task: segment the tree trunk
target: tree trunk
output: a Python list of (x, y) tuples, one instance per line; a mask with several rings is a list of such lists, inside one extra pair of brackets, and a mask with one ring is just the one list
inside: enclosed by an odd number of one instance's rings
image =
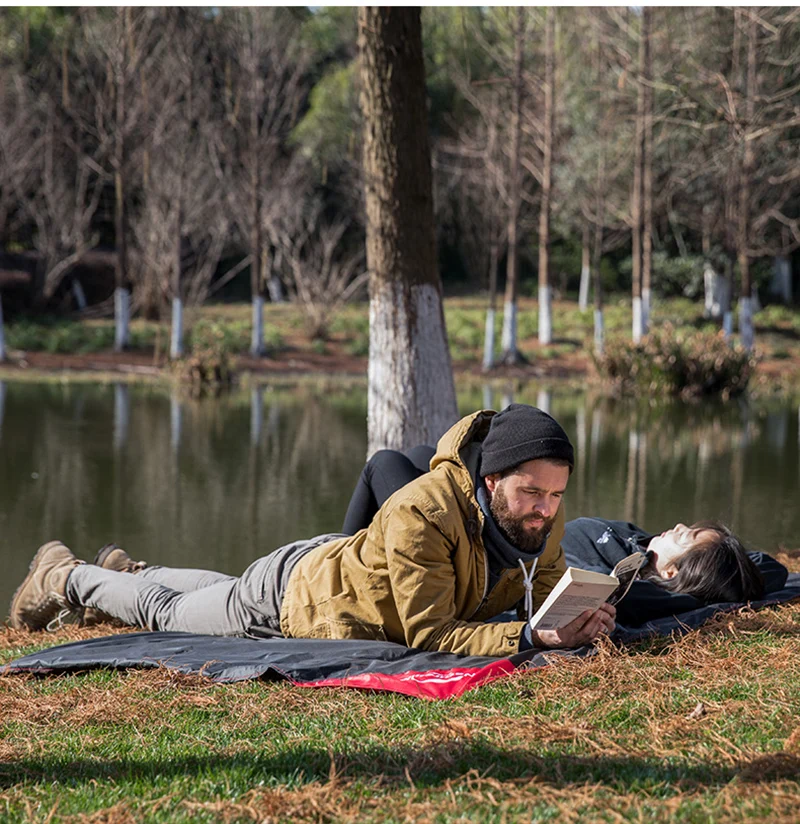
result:
[(517, 299), (519, 268), (519, 246), (518, 235), (521, 206), (521, 108), (523, 81), (523, 67), (525, 20), (525, 9), (518, 6), (515, 39), (515, 69), (512, 93), (512, 105), (510, 122), (511, 142), (511, 166), (509, 174), (508, 195), (509, 207), (507, 237), (508, 248), (506, 284), (502, 337), (503, 363), (512, 365), (521, 362), (523, 359), (517, 347)]
[[(261, 162), (258, 147), (259, 130), (257, 106), (253, 100), (250, 107), (250, 137), (251, 213), (250, 238), (252, 320), (251, 335), (251, 356), (260, 357), (264, 354), (263, 333), (263, 281), (262, 262), (263, 240), (261, 176)], [(254, 80), (253, 87), (258, 82)]]
[(489, 274), (489, 303), (486, 315), (483, 361), (483, 370), (490, 370), (494, 365), (495, 333), (495, 324), (497, 293), (497, 283), (499, 248), (497, 241), (493, 239), (490, 245)]
[(114, 212), (116, 257), (115, 276), (115, 351), (122, 351), (129, 343), (130, 298), (127, 248), (126, 177), (125, 179), (127, 157), (125, 120), (126, 116), (126, 80), (128, 45), (130, 33), (130, 8), (118, 8), (118, 35), (121, 41), (115, 71), (115, 88), (116, 94), (115, 111), (114, 159), (115, 207)]
[(582, 248), (581, 271), (579, 294), (579, 308), (582, 312), (588, 310), (591, 275), (591, 259), (590, 236), (590, 227), (588, 222), (585, 221), (582, 234)]
[(748, 139), (753, 126), (757, 77), (756, 51), (757, 45), (757, 27), (755, 10), (749, 15), (745, 98), (744, 113), (745, 118), (743, 158), (739, 195), (739, 204), (737, 242), (737, 251), (741, 280), (741, 289), (739, 303), (739, 324), (742, 346), (751, 351), (754, 345), (753, 311), (751, 289), (749, 240), (750, 206), (750, 191), (755, 162), (753, 140)]
[(553, 6), (548, 6), (546, 22), (545, 71), (544, 102), (544, 135), (541, 200), (539, 222), (539, 344), (546, 345), (552, 343), (552, 313), (549, 251), (550, 247), (550, 220), (552, 177), (552, 160), (554, 136), (554, 112), (555, 12)]
[(653, 216), (653, 97), (652, 81), (651, 22), (652, 9), (646, 5), (642, 9), (642, 37), (644, 53), (643, 68), (644, 98), (643, 147), (642, 196), (642, 241), (641, 245), (642, 263), (642, 334), (648, 334), (651, 300), (652, 260)]
[(360, 7), (359, 12), (359, 47), (361, 67), (361, 103), (364, 125), (364, 157), (367, 263), (370, 274), (370, 346), (368, 404), (368, 454), (382, 448), (404, 449), (419, 443), (434, 443), (457, 418), (456, 398), (446, 333), (435, 245), (430, 147), (428, 133), (420, 12), (418, 7)]
[(601, 151), (598, 156), (597, 171), (596, 220), (593, 255), (594, 291), (594, 347), (596, 355), (601, 356), (604, 350), (604, 331), (603, 300), (601, 274), (601, 266), (603, 247), (604, 200), (605, 178), (605, 154)]
[(4, 334), (4, 325), (2, 305), (2, 296), (0, 293), (0, 362), (5, 361), (6, 357)]
[(176, 230), (176, 240), (173, 258), (172, 299), (172, 316), (170, 350), (170, 359), (175, 360), (183, 356), (183, 314), (181, 272), (182, 268), (182, 235), (181, 231), (182, 223), (182, 211), (179, 206)]
[(644, 147), (645, 87), (643, 80), (645, 57), (645, 26), (643, 17), (639, 41), (637, 102), (635, 124), (633, 180), (631, 200), (632, 244), (632, 335), (634, 343), (639, 343), (643, 334), (642, 297), (642, 200)]

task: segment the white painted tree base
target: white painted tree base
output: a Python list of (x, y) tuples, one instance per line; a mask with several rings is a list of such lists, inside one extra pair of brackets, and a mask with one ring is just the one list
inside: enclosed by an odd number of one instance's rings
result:
[(517, 345), (517, 314), (518, 310), (516, 302), (507, 302), (504, 304), (502, 333), (501, 340), (502, 356), (501, 360), (505, 363), (516, 363), (521, 359)]
[(741, 341), (742, 346), (750, 352), (754, 347), (754, 336), (753, 313), (752, 298), (742, 296), (739, 300), (739, 325)]
[(604, 353), (604, 314), (602, 309), (594, 311), (594, 346), (595, 352), (599, 357)]
[(642, 301), (641, 297), (634, 297), (632, 304), (632, 334), (633, 342), (638, 344), (640, 342), (643, 335), (642, 310)]
[(172, 305), (171, 339), (170, 346), (170, 358), (174, 360), (182, 357), (183, 353), (183, 310), (181, 298), (173, 298)]
[(115, 342), (114, 347), (115, 351), (119, 352), (125, 349), (129, 342), (130, 306), (130, 290), (123, 288), (116, 288), (114, 294), (115, 316)]
[(252, 300), (252, 321), (251, 346), (250, 351), (252, 356), (259, 357), (264, 354), (264, 334), (263, 311), (264, 300), (262, 296), (255, 296)]
[(722, 326), (725, 339), (731, 339), (733, 334), (734, 326), (733, 313), (729, 310), (724, 312), (723, 317), (723, 322)]
[(589, 298), (591, 278), (591, 272), (590, 268), (582, 265), (579, 292), (579, 307), (580, 311), (587, 311), (589, 304)]
[(486, 315), (484, 341), (483, 360), (482, 366), (484, 370), (489, 370), (494, 366), (495, 332), (495, 309), (489, 308)]
[(73, 278), (71, 285), (71, 291), (79, 311), (82, 312), (87, 308), (87, 302), (84, 290), (79, 279)]
[(457, 419), (458, 415), (450, 355), (447, 344), (440, 292), (431, 284), (409, 285), (397, 281), (377, 285), (373, 290), (370, 302), (370, 350), (368, 376), (368, 455), (385, 448), (402, 450), (421, 443), (435, 444), (439, 438)]
[(651, 309), (651, 291), (648, 289), (643, 289), (642, 296), (642, 327), (643, 335), (649, 334)]
[(538, 339), (540, 344), (547, 345), (552, 342), (552, 312), (551, 287), (548, 285), (539, 287), (538, 297), (539, 307), (539, 324)]

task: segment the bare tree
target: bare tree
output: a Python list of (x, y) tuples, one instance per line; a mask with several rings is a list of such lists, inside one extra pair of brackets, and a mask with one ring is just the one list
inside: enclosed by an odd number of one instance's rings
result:
[(367, 225), (367, 261), (370, 274), (370, 350), (368, 407), (369, 452), (386, 447), (404, 449), (416, 443), (434, 443), (458, 415), (443, 313), (441, 283), (436, 266), (430, 156), (425, 95), (425, 81), (419, 8), (359, 8), (359, 44), (362, 84), (361, 102), (364, 124), (364, 172)]
[(174, 32), (171, 50), (162, 58), (162, 71), (166, 77), (157, 106), (153, 106), (152, 124), (145, 146), (141, 206), (132, 223), (134, 246), (140, 262), (134, 275), (138, 302), (148, 313), (160, 313), (168, 299), (172, 305), (171, 359), (183, 355), (183, 306), (199, 304), (207, 297), (211, 281), (227, 241), (229, 224), (211, 160), (212, 123), (214, 119), (213, 85), (207, 30), (210, 24), (203, 16), (184, 9), (170, 9), (165, 12), (166, 22)]
[(322, 217), (322, 204), (300, 201), (290, 219), (279, 221), (275, 229), (280, 257), (291, 275), (292, 292), (304, 315), (309, 334), (313, 339), (327, 339), (331, 317), (340, 307), (358, 294), (366, 283), (368, 274), (364, 271), (363, 247), (348, 251), (343, 240), (350, 224), (345, 217), (329, 222)]
[(69, 109), (83, 140), (92, 141), (96, 147), (96, 156), (113, 179), (114, 193), (115, 281), (114, 303), (115, 325), (115, 350), (120, 351), (128, 345), (133, 276), (129, 254), (131, 213), (137, 173), (141, 168), (143, 146), (146, 141), (152, 113), (151, 100), (158, 100), (165, 77), (159, 72), (161, 55), (173, 38), (159, 10), (119, 7), (111, 13), (103, 9), (83, 8), (79, 13), (80, 25), (74, 49), (77, 66), (73, 74), (81, 78), (83, 94), (77, 96)]
[(217, 141), (216, 164), (217, 176), (225, 194), (230, 214), (249, 252), (253, 323), (250, 353), (256, 356), (263, 354), (263, 307), (270, 267), (268, 227), (275, 216), (275, 206), (283, 201), (280, 195), (286, 163), (285, 141), (296, 122), (305, 92), (305, 73), (307, 58), (301, 42), (299, 22), (289, 9), (273, 8), (224, 9), (219, 17), (225, 51), (223, 103), (225, 115)]
[(539, 343), (548, 345), (552, 340), (552, 316), (550, 270), (550, 217), (552, 184), (553, 146), (555, 135), (555, 14), (553, 6), (548, 6), (546, 14), (545, 49), (544, 111), (543, 137), (542, 188), (540, 206), (539, 231)]
[(516, 10), (516, 23), (514, 35), (514, 72), (512, 82), (512, 94), (510, 124), (510, 166), (508, 190), (509, 210), (506, 236), (508, 250), (502, 338), (502, 361), (506, 364), (515, 364), (521, 362), (523, 358), (517, 347), (517, 305), (519, 270), (519, 235), (522, 194), (522, 170), (521, 165), (523, 77), (526, 18), (526, 9), (520, 6)]

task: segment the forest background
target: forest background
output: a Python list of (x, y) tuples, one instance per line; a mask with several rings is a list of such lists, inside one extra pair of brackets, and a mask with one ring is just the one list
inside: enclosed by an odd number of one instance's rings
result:
[[(253, 301), (250, 353), (266, 352), (262, 304), (292, 298), (311, 340), (325, 341), (341, 305), (365, 293), (363, 181), (356, 18), (353, 8), (166, 9), (26, 8), (0, 12), (0, 242), (2, 249), (0, 292), (7, 321), (24, 316), (117, 317), (116, 349), (130, 345), (129, 317), (173, 319), (173, 352), (182, 350), (180, 309), (220, 299)], [(518, 297), (537, 298), (539, 342), (552, 341), (551, 298), (576, 296), (585, 311), (593, 294), (595, 341), (602, 340), (604, 293), (631, 293), (634, 341), (647, 332), (650, 297), (703, 299), (703, 313), (731, 333), (737, 298), (742, 344), (753, 345), (751, 298), (792, 303), (792, 257), (800, 243), (800, 181), (797, 134), (800, 124), (799, 11), (793, 8), (424, 8), (423, 23), (439, 266), (447, 294), (487, 292), (493, 315), (496, 289), (505, 287), (502, 359), (517, 361)]]

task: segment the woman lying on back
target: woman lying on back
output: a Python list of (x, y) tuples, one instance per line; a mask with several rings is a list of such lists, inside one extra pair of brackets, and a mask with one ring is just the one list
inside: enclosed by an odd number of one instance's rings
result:
[[(660, 534), (650, 533), (631, 523), (595, 518), (580, 518), (566, 523), (562, 544), (567, 565), (609, 574), (619, 561), (636, 551), (647, 552), (648, 560), (624, 600), (617, 605), (617, 623), (636, 627), (650, 620), (691, 610), (708, 604), (748, 602), (758, 600), (784, 586), (789, 571), (773, 558), (761, 552), (747, 552), (739, 539), (724, 524), (706, 520), (687, 527), (681, 523)], [(350, 502), (342, 531), (352, 535), (368, 525), (384, 501), (400, 488), (427, 472), (434, 449), (420, 445), (405, 453), (392, 450), (380, 450), (365, 464)]]

